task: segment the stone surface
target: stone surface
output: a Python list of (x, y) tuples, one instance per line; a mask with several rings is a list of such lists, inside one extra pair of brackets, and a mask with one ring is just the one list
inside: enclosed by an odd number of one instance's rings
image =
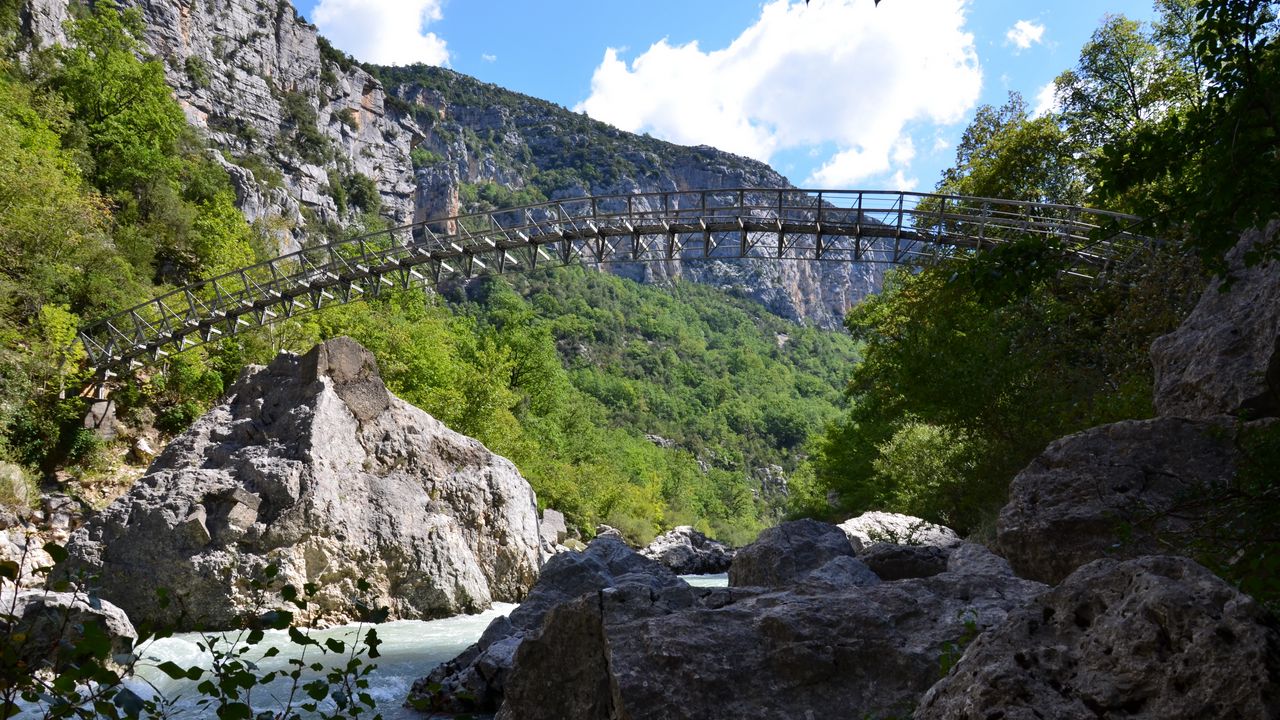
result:
[(615, 537), (599, 536), (581, 553), (561, 553), (549, 560), (537, 583), (524, 601), (509, 617), (498, 618), (490, 624), (478, 642), (453, 659), (439, 666), (427, 677), (415, 683), (409, 701), (433, 709), (455, 712), (492, 712), (500, 705), (516, 649), (527, 634), (540, 628), (547, 614), (554, 608), (584, 596), (592, 596), (601, 589), (623, 585), (647, 588), (648, 592), (658, 593), (688, 586), (663, 566), (636, 553)]
[[(528, 636), (515, 652), (515, 667), (508, 680), (499, 720), (562, 720), (579, 718), (686, 719), (905, 717), (938, 676), (943, 652), (966, 635), (968, 621), (980, 629), (1002, 623), (1008, 613), (1043, 591), (1044, 586), (1008, 575), (965, 575), (942, 573), (928, 578), (821, 589), (802, 586), (794, 591), (762, 592), (757, 588), (721, 588), (702, 594), (678, 586), (655, 592), (650, 586), (623, 584), (584, 596), (551, 611), (539, 633)], [(824, 568), (858, 562), (844, 555), (830, 561)]]
[[(370, 602), (389, 608), (392, 618), (426, 618), (481, 611), (494, 600), (520, 601), (536, 579), (539, 565), (537, 517), (533, 491), (511, 463), (386, 392), (370, 353), (347, 338), (325, 342), (305, 356), (281, 355), (268, 367), (248, 368), (222, 402), (172, 442), (131, 490), (71, 537), (72, 567), (101, 574), (101, 596), (121, 606), (136, 620), (160, 620), (184, 626), (229, 627), (239, 613), (281, 602), (273, 592), (262, 596), (249, 584), (271, 563), (280, 568), (280, 581), (299, 587), (313, 581), (322, 587), (310, 610), (334, 623), (355, 616), (358, 580), (372, 584)], [(165, 610), (156, 603), (154, 590), (167, 587), (175, 601)]]
[(1235, 474), (1234, 426), (1229, 420), (1192, 420), (1166, 418), (1140, 421), (1128, 421), (1097, 427), (1055, 441), (1011, 482), (1008, 504), (1001, 511), (997, 525), (997, 544), (1019, 575), (1055, 585), (1083, 564), (1102, 557), (1129, 557), (1163, 551), (1152, 533), (1183, 531), (1194, 521), (1194, 502), (1204, 490), (1226, 484)]
[(857, 557), (882, 580), (896, 580), (927, 577), (935, 575), (948, 569), (949, 550), (941, 547), (922, 545), (902, 545), (886, 543), (877, 543), (865, 548)]
[(1261, 240), (1280, 232), (1280, 221), (1272, 221), (1265, 230), (1249, 230), (1226, 256), (1231, 286), (1223, 292), (1223, 280), (1212, 281), (1187, 319), (1173, 332), (1156, 340), (1150, 349), (1156, 375), (1155, 406), (1161, 416), (1204, 418), (1227, 413), (1251, 419), (1280, 416), (1280, 262), (1245, 267), (1245, 255)]
[(32, 667), (40, 667), (50, 663), (57, 667), (60, 647), (75, 644), (84, 636), (85, 628), (92, 624), (111, 640), (113, 656), (124, 656), (130, 653), (137, 638), (137, 634), (130, 620), (120, 608), (108, 602), (81, 594), (35, 590), (16, 590), (7, 586), (0, 594), (0, 631), (8, 638), (22, 636), (23, 640), (9, 648)]
[(17, 566), (17, 583), (20, 588), (33, 588), (42, 586), (46, 578), (44, 569), (53, 567), (53, 558), (42, 548), (48, 540), (44, 533), (34, 525), (20, 521), (15, 517), (10, 525), (0, 531), (0, 561), (10, 562)]
[(903, 514), (875, 511), (871, 511), (840, 523), (839, 527), (845, 532), (856, 551), (861, 552), (864, 548), (876, 543), (888, 543), (904, 545), (928, 545), (942, 547), (947, 547), (959, 544), (960, 538), (949, 528), (928, 522), (919, 518)]
[(786, 522), (762, 532), (755, 542), (737, 551), (728, 573), (729, 585), (734, 587), (751, 586), (773, 588), (789, 586), (805, 575), (821, 567), (836, 557), (853, 555), (853, 549), (843, 531), (836, 526), (808, 519)]
[(678, 574), (705, 574), (726, 572), (729, 568), (734, 556), (732, 549), (717, 541), (711, 539), (689, 526), (678, 526), (657, 537), (645, 548), (640, 551), (643, 555), (659, 562)]
[(1280, 718), (1280, 637), (1275, 620), (1256, 603), (1189, 559), (1164, 556), (1149, 556), (1126, 561), (1098, 560), (1080, 569), (1058, 586), (974, 641), (952, 672), (929, 691), (914, 716), (919, 720), (1064, 720), (1089, 717), (1151, 720)]

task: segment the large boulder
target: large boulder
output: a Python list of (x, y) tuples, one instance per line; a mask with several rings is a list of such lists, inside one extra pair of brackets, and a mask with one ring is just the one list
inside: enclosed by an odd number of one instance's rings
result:
[(1257, 244), (1280, 231), (1280, 221), (1274, 221), (1264, 230), (1247, 231), (1226, 257), (1230, 284), (1224, 291), (1223, 280), (1212, 281), (1189, 316), (1178, 329), (1154, 342), (1150, 351), (1156, 374), (1155, 403), (1159, 415), (1204, 418), (1225, 413), (1253, 419), (1280, 416), (1280, 263), (1273, 262), (1246, 267), (1245, 257)]
[(949, 547), (959, 544), (961, 540), (952, 529), (916, 517), (897, 513), (871, 511), (843, 522), (838, 526), (845, 532), (857, 553), (876, 543)]
[(836, 526), (808, 519), (781, 523), (762, 532), (754, 543), (738, 550), (729, 569), (728, 576), (729, 585), (735, 587), (749, 586), (771, 588), (790, 586), (802, 577), (837, 557), (854, 555), (853, 548), (842, 530)]
[(904, 545), (885, 543), (877, 543), (867, 548), (858, 555), (858, 559), (883, 580), (897, 580), (932, 576), (946, 570), (951, 552), (949, 548), (925, 545)]
[(1003, 624), (981, 635), (967, 650), (952, 672), (927, 693), (914, 716), (920, 720), (1127, 718), (1156, 720), (1261, 718), (1280, 718), (1280, 637), (1275, 620), (1256, 603), (1189, 559), (1166, 556), (1150, 556), (1126, 561), (1100, 560), (1085, 566), (1025, 608), (1014, 611)]
[[(527, 593), (539, 573), (538, 526), (534, 494), (512, 463), (387, 392), (371, 354), (349, 338), (326, 341), (303, 357), (283, 354), (268, 366), (247, 368), (223, 401), (172, 442), (131, 490), (73, 535), (69, 548), (72, 568), (97, 573), (102, 596), (123, 607), (136, 620), (160, 621), (184, 627), (226, 627), (245, 612), (279, 604), (279, 596), (257, 584), (269, 564), (279, 568), (277, 583), (316, 583), (321, 589), (307, 610), (334, 622), (357, 616), (357, 585), (362, 579), (373, 587), (368, 601), (389, 608), (391, 618), (427, 618), (484, 610), (493, 600), (518, 601)], [(155, 589), (166, 587), (173, 602), (164, 608), (156, 600)]]
[(1008, 503), (1001, 511), (997, 525), (997, 543), (1019, 575), (1055, 585), (1081, 565), (1102, 557), (1131, 557), (1163, 551), (1157, 536), (1188, 531), (1205, 508), (1195, 506), (1206, 492), (1229, 483), (1236, 473), (1235, 424), (1228, 419), (1202, 420), (1162, 418), (1142, 421), (1128, 421), (1097, 427), (1054, 441), (1011, 484)]
[[(539, 633), (528, 635), (517, 650), (498, 720), (583, 720), (601, 718), (703, 720), (780, 717), (845, 718), (905, 716), (939, 676), (942, 657), (977, 631), (1002, 623), (1008, 613), (1043, 592), (1044, 586), (1009, 575), (941, 573), (928, 578), (879, 583), (854, 558), (841, 555), (810, 574), (793, 590), (767, 592), (761, 588), (668, 588), (656, 593), (648, 586), (622, 585), (590, 594), (550, 611)], [(837, 574), (823, 569), (843, 569), (849, 583), (829, 582)], [(821, 576), (825, 581), (813, 586), (808, 580)]]
[(461, 713), (495, 711), (501, 702), (507, 678), (512, 666), (515, 652), (525, 635), (540, 628), (549, 611), (585, 595), (593, 596), (599, 590), (620, 585), (643, 587), (656, 594), (687, 585), (664, 566), (633, 551), (619, 538), (603, 534), (591, 542), (583, 553), (558, 553), (547, 562), (538, 581), (526, 599), (509, 616), (495, 619), (477, 642), (455, 658), (435, 668), (429, 676), (415, 682), (408, 704), (424, 709)]
[(678, 574), (709, 574), (726, 572), (729, 568), (734, 556), (733, 550), (721, 543), (710, 538), (689, 526), (678, 526), (657, 537), (646, 547), (640, 551), (641, 554), (659, 562)]
[(137, 639), (137, 633), (129, 619), (121, 609), (106, 601), (80, 593), (55, 592), (39, 590), (17, 590), (8, 586), (0, 592), (0, 631), (10, 643), (9, 650), (31, 669), (47, 666), (58, 667), (61, 659), (91, 634), (99, 638), (105, 637), (110, 645), (110, 655), (122, 660), (130, 654)]

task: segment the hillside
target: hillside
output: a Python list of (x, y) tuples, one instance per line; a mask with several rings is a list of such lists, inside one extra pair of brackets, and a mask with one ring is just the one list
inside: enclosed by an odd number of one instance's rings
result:
[[(105, 7), (65, 26), (66, 6), (37, 0), (20, 15), (15, 47), (46, 64), (15, 62), (5, 79), (8, 107), (1, 119), (39, 153), (19, 154), (3, 181), (25, 193), (6, 219), (8, 256), (2, 363), (8, 381), (0, 402), (0, 460), (28, 479), (96, 499), (95, 484), (137, 442), (159, 447), (214, 404), (247, 363), (267, 363), (281, 350), (304, 352), (321, 339), (351, 335), (375, 352), (391, 390), (515, 461), (548, 506), (560, 507), (585, 532), (606, 521), (642, 541), (671, 524), (692, 523), (727, 539), (746, 540), (786, 510), (788, 477), (803, 464), (805, 440), (839, 415), (845, 401), (838, 390), (855, 355), (852, 339), (794, 321), (833, 322), (840, 305), (810, 296), (813, 264), (751, 261), (684, 273), (679, 266), (614, 268), (621, 278), (579, 267), (452, 287), (431, 298), (414, 290), (302, 317), (137, 369), (110, 386), (115, 412), (104, 421), (108, 443), (81, 423), (86, 404), (65, 392), (87, 378), (79, 355), (50, 368), (41, 358), (62, 351), (77, 326), (180, 284), (247, 264), (290, 247), (386, 226), (410, 216), (500, 206), (581, 193), (696, 186), (784, 185), (786, 180), (761, 164), (705, 148), (683, 148), (617, 131), (554, 106), (433, 68), (378, 69), (397, 94), (387, 94), (370, 72), (333, 51), (285, 5), (196, 6), (180, 13), (158, 2), (119, 14)], [(58, 214), (79, 215), (71, 244), (48, 236), (57, 223), (35, 199), (41, 195), (59, 199)], [(72, 45), (32, 48), (59, 39)], [(56, 173), (33, 173), (40, 162)]]
[[(167, 0), (133, 3), (142, 12), (144, 45), (164, 64), (166, 76), (188, 120), (220, 150), (247, 218), (269, 231), (282, 250), (369, 224), (374, 215), (396, 224), (490, 206), (595, 193), (628, 193), (696, 188), (787, 186), (787, 180), (764, 164), (706, 147), (683, 147), (621, 131), (577, 113), (440, 68), (421, 66), (393, 68), (363, 66), (331, 46), (284, 0), (187, 5)], [(847, 308), (880, 286), (881, 268), (816, 262), (747, 260), (723, 263), (614, 267), (613, 272), (649, 283), (682, 278), (719, 287), (756, 299), (778, 315), (830, 328), (838, 327)], [(45, 45), (63, 40), (68, 0), (32, 0), (24, 17), (25, 31)]]

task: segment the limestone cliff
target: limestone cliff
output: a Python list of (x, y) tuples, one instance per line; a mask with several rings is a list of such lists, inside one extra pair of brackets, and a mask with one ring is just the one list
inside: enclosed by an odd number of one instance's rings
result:
[[(485, 207), (476, 190), (494, 182), (511, 199), (561, 198), (581, 195), (749, 186), (784, 187), (788, 180), (764, 164), (705, 147), (684, 147), (626, 133), (555, 105), (515, 93), (437, 67), (367, 68), (330, 46), (285, 0), (232, 0), (215, 3), (192, 0), (122, 0), (143, 13), (145, 45), (166, 65), (167, 77), (190, 122), (205, 133), (227, 166), (246, 216), (276, 237), (282, 252), (322, 238), (326, 229), (353, 224), (375, 202), (346, 202), (352, 186), (376, 187), (379, 212), (395, 225)], [(781, 316), (833, 328), (850, 305), (880, 286), (881, 265), (728, 259), (702, 263), (612, 267), (613, 272), (651, 283), (680, 278), (711, 284), (757, 300)], [(28, 0), (22, 16), (26, 33), (37, 44), (61, 43), (70, 0)]]

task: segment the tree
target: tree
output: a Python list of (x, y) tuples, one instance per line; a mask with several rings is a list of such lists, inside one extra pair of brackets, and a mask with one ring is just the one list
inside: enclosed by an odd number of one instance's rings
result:
[[(1244, 229), (1260, 226), (1277, 215), (1276, 198), (1280, 195), (1280, 46), (1276, 42), (1276, 3), (1262, 0), (1198, 0), (1193, 24), (1183, 15), (1168, 14), (1161, 37), (1171, 36), (1173, 29), (1192, 27), (1191, 40), (1170, 44), (1170, 53), (1182, 54), (1184, 65), (1204, 74), (1193, 103), (1177, 107), (1126, 134), (1109, 138), (1099, 157), (1100, 199), (1124, 199), (1138, 212), (1153, 218), (1158, 233), (1183, 238), (1215, 271), (1224, 271), (1222, 256)], [(1259, 247), (1249, 261), (1280, 255), (1280, 239)]]
[(1083, 192), (1080, 169), (1076, 160), (1079, 144), (1069, 137), (1051, 116), (1032, 118), (1023, 98), (1017, 93), (1010, 93), (1008, 101), (999, 108), (988, 105), (979, 107), (972, 122), (966, 129), (957, 148), (956, 164), (945, 171), (937, 186), (938, 192), (970, 196), (1070, 204), (1082, 200)]
[(136, 8), (122, 12), (112, 2), (100, 3), (93, 13), (70, 24), (68, 31), (72, 46), (59, 48), (57, 55), (60, 65), (51, 83), (72, 105), (72, 139), (86, 151), (90, 177), (101, 190), (109, 193), (134, 192), (158, 175), (168, 175), (174, 168), (177, 141), (186, 127), (185, 118), (165, 80), (163, 64), (157, 59), (140, 61), (142, 18)]

